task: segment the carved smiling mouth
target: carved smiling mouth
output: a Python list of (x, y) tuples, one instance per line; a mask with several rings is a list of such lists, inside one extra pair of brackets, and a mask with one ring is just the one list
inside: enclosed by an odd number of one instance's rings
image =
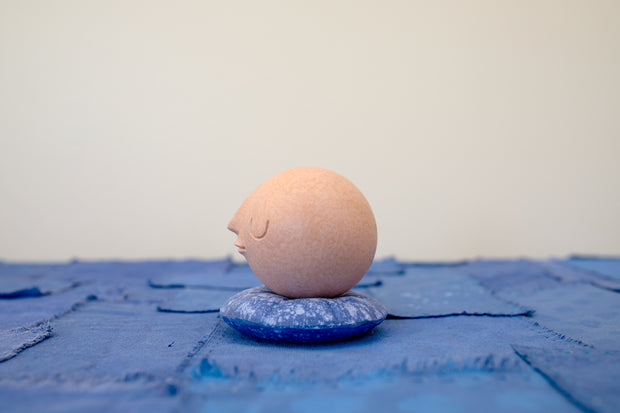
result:
[(246, 247), (243, 245), (239, 245), (241, 244), (234, 243), (234, 245), (238, 248), (238, 252), (243, 255), (244, 255), (246, 251)]

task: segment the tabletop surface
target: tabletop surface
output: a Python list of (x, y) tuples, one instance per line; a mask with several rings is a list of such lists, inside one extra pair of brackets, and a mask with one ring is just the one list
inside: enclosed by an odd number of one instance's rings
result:
[(428, 263), (403, 262), (392, 258), (377, 260), (355, 289), (376, 298), (388, 307), (389, 318), (369, 333), (347, 341), (318, 344), (292, 344), (262, 341), (244, 336), (222, 321), (217, 310), (235, 293), (261, 284), (246, 265), (221, 260), (72, 262), (61, 264), (23, 264), (0, 262), (0, 399), (3, 411), (141, 411), (326, 412), (447, 412), (454, 411), (543, 412), (556, 411), (617, 412), (620, 400), (620, 258), (574, 257), (560, 260), (482, 260)]

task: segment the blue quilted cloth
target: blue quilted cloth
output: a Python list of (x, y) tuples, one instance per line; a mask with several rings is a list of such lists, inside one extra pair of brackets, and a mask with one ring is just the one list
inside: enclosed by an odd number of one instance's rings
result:
[(247, 337), (224, 323), (217, 310), (235, 293), (261, 284), (248, 267), (227, 259), (204, 261), (73, 262), (62, 264), (21, 264), (0, 262), (0, 410), (12, 412), (54, 411), (215, 412), (468, 412), (617, 412), (620, 405), (620, 259), (575, 256), (564, 260), (478, 260), (467, 262), (411, 263), (393, 259), (377, 260), (355, 290), (379, 299), (388, 309), (388, 319), (362, 337), (339, 342), (316, 344), (275, 343)]

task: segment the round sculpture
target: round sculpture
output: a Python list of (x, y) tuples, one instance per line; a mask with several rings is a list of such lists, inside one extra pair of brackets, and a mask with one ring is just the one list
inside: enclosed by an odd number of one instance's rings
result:
[(377, 244), (377, 229), (374, 216), (367, 200), (355, 185), (341, 175), (325, 169), (313, 167), (302, 167), (284, 171), (265, 181), (246, 199), (230, 221), (228, 228), (238, 235), (235, 245), (246, 259), (253, 272), (271, 291), (288, 298), (337, 297), (355, 286), (367, 271), (373, 260)]
[(242, 333), (263, 339), (279, 341), (304, 343), (313, 342), (323, 342), (341, 340), (360, 335), (370, 330), (383, 321), (387, 315), (387, 309), (375, 299), (361, 293), (350, 291), (336, 298), (316, 298), (290, 299), (276, 294), (264, 287), (255, 287), (243, 291), (235, 295), (220, 309), (220, 313), (225, 322)]

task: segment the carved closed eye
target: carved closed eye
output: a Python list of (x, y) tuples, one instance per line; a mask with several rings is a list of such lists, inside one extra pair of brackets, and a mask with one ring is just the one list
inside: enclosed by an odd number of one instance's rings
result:
[(264, 225), (256, 224), (254, 222), (253, 218), (250, 218), (250, 228), (251, 226), (250, 235), (256, 240), (260, 240), (264, 238), (267, 234), (269, 226), (269, 220), (265, 221)]

